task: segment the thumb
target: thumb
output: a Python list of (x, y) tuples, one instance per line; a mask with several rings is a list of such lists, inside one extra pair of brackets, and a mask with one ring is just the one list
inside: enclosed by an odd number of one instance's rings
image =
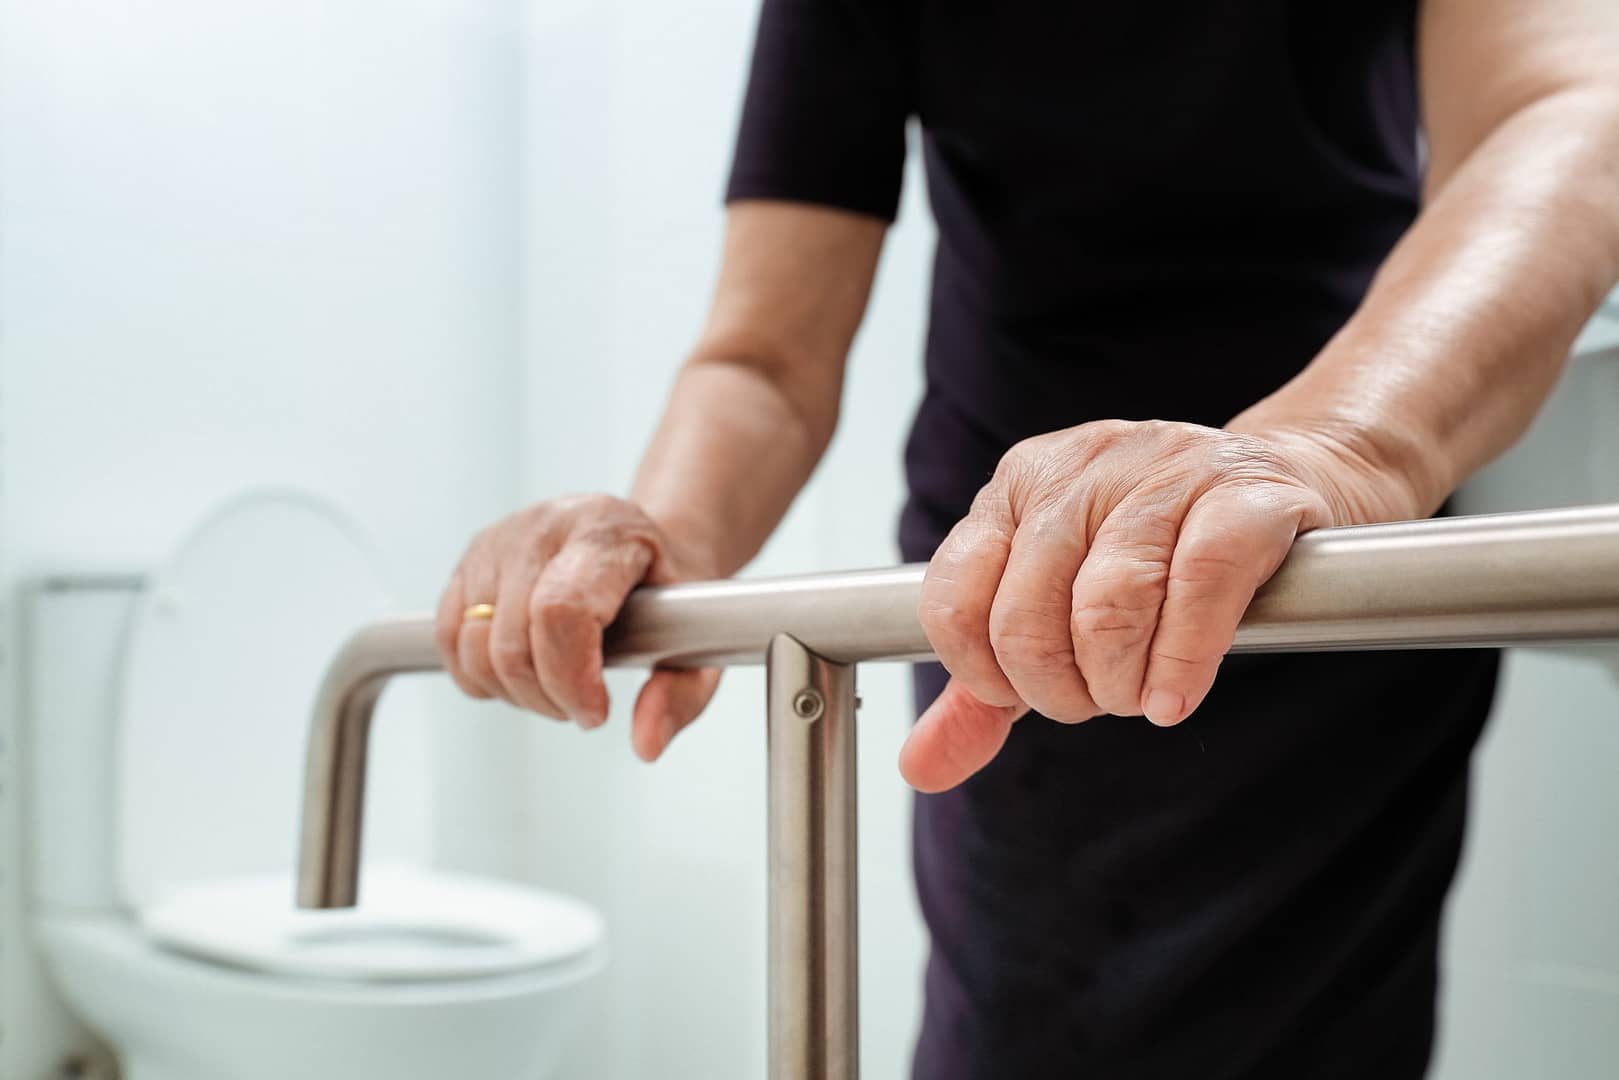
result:
[(635, 753), (646, 762), (655, 761), (679, 732), (693, 721), (707, 705), (718, 684), (721, 669), (702, 669), (680, 670), (658, 669), (653, 671), (637, 698), (632, 719), (631, 738)]
[(921, 715), (901, 750), (899, 764), (901, 775), (916, 790), (932, 794), (955, 787), (989, 763), (1001, 750), (1015, 721), (1029, 710), (1026, 705), (999, 706), (985, 704), (972, 695), (963, 684), (952, 678), (937, 699)]

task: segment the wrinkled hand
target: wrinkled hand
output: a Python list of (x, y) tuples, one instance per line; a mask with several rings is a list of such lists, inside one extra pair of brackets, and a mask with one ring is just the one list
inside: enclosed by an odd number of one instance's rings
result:
[[(633, 503), (606, 496), (585, 496), (542, 503), (512, 515), (476, 535), (442, 594), (436, 617), (436, 642), (447, 669), (462, 690), (478, 698), (499, 698), (546, 716), (570, 718), (587, 730), (605, 723), (609, 701), (603, 678), (602, 634), (634, 587), (717, 575), (694, 554), (678, 552), (672, 539)], [(643, 687), (635, 704), (631, 735), (636, 754), (649, 761), (658, 757), (677, 733), (697, 717), (712, 695), (720, 674), (715, 670), (656, 670)], [(468, 607), (492, 603), (493, 619), (465, 619)]]
[(1327, 441), (1290, 433), (1264, 438), (1181, 423), (1107, 421), (1032, 438), (1014, 447), (931, 560), (918, 609), (924, 631), (952, 678), (938, 700), (921, 717), (901, 753), (901, 774), (920, 791), (938, 791), (956, 785), (989, 762), (1001, 748), (1014, 721), (1031, 709), (1066, 724), (1104, 714), (1144, 715), (1156, 725), (1177, 725), (1204, 699), (1253, 594), (1275, 571), (1300, 533), (1362, 515), (1398, 516), (1407, 510), (1378, 486), (1375, 472), (1335, 450)]

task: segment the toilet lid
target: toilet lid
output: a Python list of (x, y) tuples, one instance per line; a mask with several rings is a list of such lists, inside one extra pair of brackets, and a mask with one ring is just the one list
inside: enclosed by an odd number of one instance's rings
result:
[[(355, 525), (333, 506), (301, 492), (267, 491), (236, 498), (210, 514), (151, 575), (126, 643), (115, 752), (119, 882), (125, 901), (138, 908), (193, 883), (282, 871), (295, 865), (304, 756), (311, 710), (324, 670), (350, 632), (393, 609), (375, 553)], [(378, 785), (409, 781), (418, 793), (411, 802), (368, 816), (367, 854), (398, 858), (415, 856), (413, 831), (426, 831), (411, 819), (424, 785), (413, 764), (379, 760), (372, 768)], [(414, 729), (389, 719), (382, 743)], [(368, 805), (376, 806), (380, 788), (368, 793)], [(416, 746), (402, 742), (404, 753), (419, 754)]]
[(605, 937), (602, 921), (593, 909), (574, 899), (528, 887), (478, 877), (400, 867), (376, 867), (364, 871), (360, 906), (352, 909), (300, 910), (293, 905), (294, 886), (290, 875), (259, 876), (190, 887), (137, 914), (148, 936), (164, 946), (215, 961), (272, 974), (313, 978), (374, 981), (425, 981), (487, 976), (563, 966), (596, 953)]

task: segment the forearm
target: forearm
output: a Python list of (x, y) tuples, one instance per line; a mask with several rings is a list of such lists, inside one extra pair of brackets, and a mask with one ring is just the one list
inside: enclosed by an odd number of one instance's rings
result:
[(829, 208), (782, 202), (746, 201), (733, 204), (728, 213), (724, 255), (710, 315), (700, 339), (678, 378), (659, 427), (642, 461), (630, 496), (708, 571), (721, 577), (736, 572), (755, 555), (812, 472), (835, 429), (848, 351), (863, 314), (886, 228), (882, 220)]
[(1549, 94), (1516, 110), (1485, 136), (1452, 173), (1435, 175), (1430, 204), (1384, 265), (1360, 310), (1304, 373), (1231, 423), (1236, 430), (1261, 431), (1276, 427), (1310, 431), (1405, 490), (1391, 493), (1407, 505), (1339, 507), (1352, 520), (1431, 512), (1468, 474), (1510, 445), (1524, 430), (1554, 384), (1574, 338), (1619, 275), (1619, 89), (1591, 85)]
[(830, 438), (833, 410), (807, 410), (769, 373), (752, 364), (701, 357), (686, 365), (677, 379), (662, 420), (641, 462), (630, 497), (700, 558), (710, 560), (709, 572), (726, 577), (741, 568), (757, 553), (815, 467)]

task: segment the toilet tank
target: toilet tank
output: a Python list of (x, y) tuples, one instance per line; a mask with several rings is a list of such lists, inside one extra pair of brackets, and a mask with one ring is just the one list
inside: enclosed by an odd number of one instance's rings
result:
[(27, 586), (24, 593), (25, 645), (27, 658), (25, 743), (28, 766), (24, 799), (34, 901), (43, 908), (103, 909), (117, 907), (114, 756), (119, 670), (131, 616), (140, 595), (143, 580), (136, 574), (45, 577)]

